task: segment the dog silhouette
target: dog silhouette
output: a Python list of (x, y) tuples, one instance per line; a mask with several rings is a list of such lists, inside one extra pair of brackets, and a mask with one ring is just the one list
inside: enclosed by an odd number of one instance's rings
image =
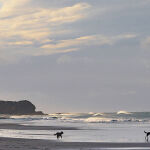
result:
[(146, 133), (145, 140), (149, 141), (147, 140), (149, 140), (148, 136), (150, 135), (150, 132), (148, 132), (144, 131), (145, 135)]
[(60, 137), (62, 140), (62, 134), (64, 134), (62, 130), (61, 132), (58, 132), (53, 135), (56, 135), (58, 140)]

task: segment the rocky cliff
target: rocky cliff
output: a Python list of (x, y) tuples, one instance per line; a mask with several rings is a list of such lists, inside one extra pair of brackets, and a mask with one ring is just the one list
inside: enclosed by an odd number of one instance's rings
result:
[(37, 112), (36, 109), (35, 105), (33, 105), (30, 101), (24, 100), (20, 101), (0, 101), (0, 114), (4, 114), (19, 115), (31, 115), (29, 114), (36, 115), (41, 115), (44, 114), (40, 111)]

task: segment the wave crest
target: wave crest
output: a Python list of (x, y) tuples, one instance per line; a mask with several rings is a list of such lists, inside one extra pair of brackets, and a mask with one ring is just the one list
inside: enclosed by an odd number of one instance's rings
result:
[(122, 111), (118, 111), (117, 114), (131, 114), (131, 113), (126, 111), (120, 110)]

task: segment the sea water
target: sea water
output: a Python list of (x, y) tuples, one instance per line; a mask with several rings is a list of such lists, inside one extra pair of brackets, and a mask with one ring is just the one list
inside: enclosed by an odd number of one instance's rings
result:
[[(23, 125), (44, 126), (56, 126), (75, 127), (80, 130), (64, 130), (63, 139), (60, 141), (69, 142), (145, 142), (145, 135), (144, 131), (150, 131), (150, 112), (132, 112), (118, 111), (120, 112), (106, 113), (91, 113), (93, 112), (87, 113), (58, 113), (46, 115), (42, 115), (34, 116), (36, 115), (18, 116), (12, 116), (4, 115), (0, 117), (0, 123), (18, 123)], [(31, 139), (43, 139), (54, 140), (57, 138), (53, 135), (58, 130), (20, 130), (4, 129), (0, 129), (0, 137), (24, 138)]]

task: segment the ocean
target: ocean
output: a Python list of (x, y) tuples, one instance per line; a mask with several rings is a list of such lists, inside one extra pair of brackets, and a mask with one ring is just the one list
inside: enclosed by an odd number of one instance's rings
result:
[[(80, 130), (65, 130), (62, 141), (67, 142), (145, 142), (145, 135), (144, 131), (150, 131), (150, 112), (134, 112), (118, 111), (120, 112), (106, 113), (92, 113), (94, 112), (86, 113), (57, 113), (45, 115), (24, 115), (20, 116), (0, 115), (0, 123), (16, 123), (24, 125), (43, 126), (57, 126), (76, 127)], [(54, 140), (57, 138), (52, 134), (56, 133), (56, 130), (20, 130), (4, 129), (0, 129), (0, 137), (24, 138), (31, 139), (43, 139)]]

